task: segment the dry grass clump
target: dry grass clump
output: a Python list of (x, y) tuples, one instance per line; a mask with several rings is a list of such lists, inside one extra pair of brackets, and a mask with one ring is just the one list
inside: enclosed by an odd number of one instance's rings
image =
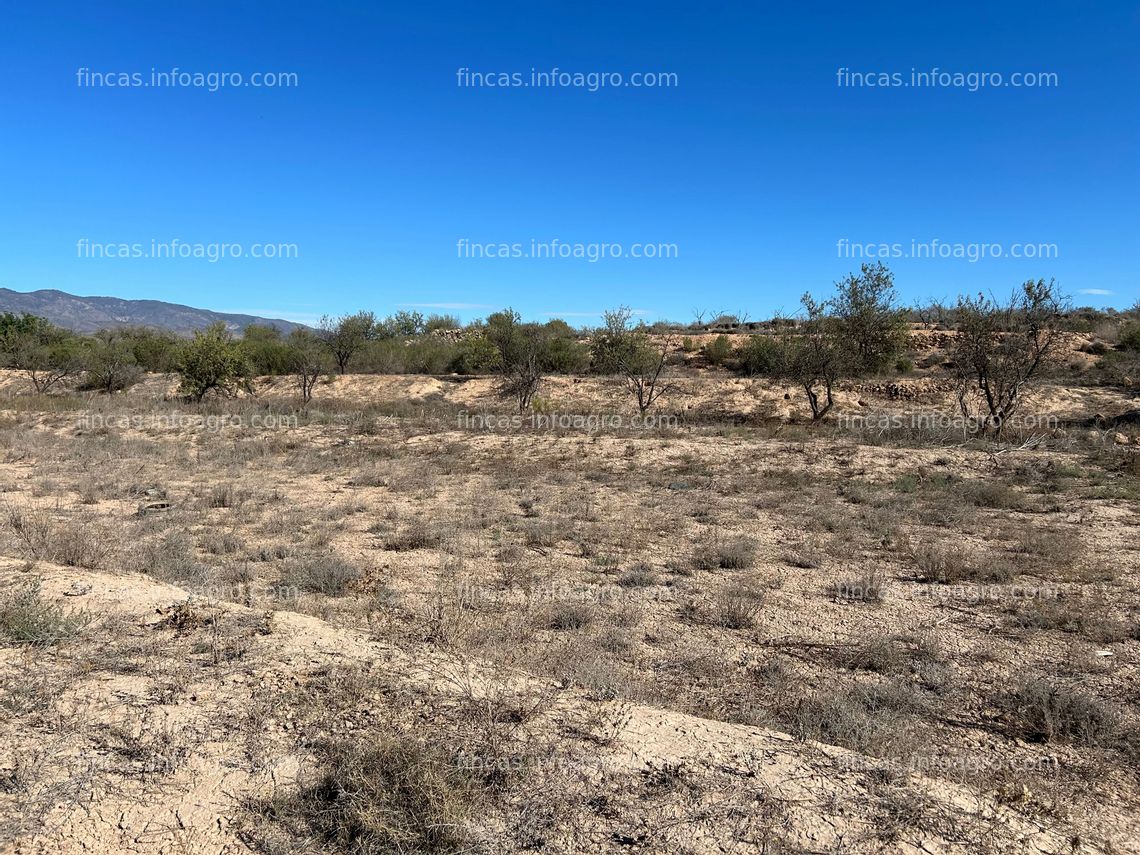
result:
[(733, 570), (748, 569), (754, 566), (757, 545), (751, 538), (743, 537), (721, 538), (717, 533), (700, 541), (694, 546), (692, 562), (695, 568), (699, 570), (731, 569)]
[(822, 566), (824, 560), (822, 554), (816, 549), (802, 544), (787, 551), (784, 556), (784, 562), (792, 567), (800, 569), (817, 569)]
[(340, 596), (346, 593), (350, 585), (360, 577), (362, 570), (331, 553), (321, 553), (288, 560), (281, 580), (283, 585), (292, 586), (309, 593), (323, 594), (329, 596)]
[(960, 482), (954, 485), (956, 497), (964, 504), (971, 507), (1009, 510), (1021, 509), (1025, 504), (1024, 497), (1015, 489), (1003, 482), (991, 480), (971, 480)]
[(1096, 599), (1068, 596), (1049, 596), (1023, 600), (1011, 610), (1010, 623), (1023, 629), (1060, 631), (1079, 634), (1099, 644), (1117, 643), (1133, 639), (1140, 639), (1140, 625), (1105, 614), (1106, 605)]
[(960, 548), (950, 548), (940, 543), (925, 541), (911, 547), (911, 557), (917, 571), (924, 581), (942, 584), (953, 584), (971, 578), (973, 574), (967, 559), (967, 554)]
[(1043, 678), (1034, 678), (1023, 682), (1010, 691), (997, 695), (994, 703), (1001, 712), (1012, 735), (1030, 742), (1060, 742), (1091, 746), (1109, 745), (1120, 735), (1122, 723), (1117, 712), (1100, 701), (1071, 688)]
[(443, 535), (438, 529), (425, 521), (417, 519), (407, 524), (385, 539), (384, 546), (386, 550), (400, 552), (436, 548), (440, 546), (443, 541)]
[(883, 601), (886, 597), (887, 583), (885, 578), (878, 570), (865, 574), (841, 579), (834, 582), (827, 589), (829, 595), (837, 600), (847, 602), (878, 603)]
[(76, 518), (58, 519), (47, 511), (8, 506), (6, 520), (10, 530), (15, 536), (23, 552), (29, 557), (67, 566), (101, 569), (113, 551), (113, 545), (105, 530), (89, 514)]
[(1009, 582), (1019, 574), (1017, 562), (1004, 555), (991, 553), (982, 558), (976, 553), (957, 545), (928, 541), (923, 541), (909, 546), (910, 557), (921, 580), (930, 583), (951, 585), (966, 582)]
[(894, 635), (881, 634), (859, 641), (848, 647), (836, 648), (832, 657), (839, 666), (854, 670), (865, 671), (886, 675), (912, 675), (923, 688), (939, 691), (945, 689), (948, 677), (941, 650), (936, 640), (929, 636), (904, 634)]
[(530, 589), (534, 582), (534, 569), (527, 560), (527, 555), (524, 549), (516, 545), (512, 544), (503, 547), (497, 551), (495, 556), (501, 586), (508, 591), (515, 588)]
[(589, 603), (570, 601), (561, 601), (548, 605), (541, 617), (541, 627), (557, 631), (575, 631), (584, 629), (593, 624), (597, 616), (595, 606)]
[(1054, 528), (1024, 527), (1018, 530), (1013, 546), (1014, 550), (1018, 553), (1045, 559), (1052, 569), (1066, 569), (1072, 567), (1086, 550), (1077, 531)]
[(753, 628), (762, 609), (766, 595), (766, 590), (751, 585), (731, 585), (717, 596), (714, 611), (714, 622), (723, 628), (738, 630)]
[(293, 549), (287, 544), (277, 543), (262, 545), (255, 550), (249, 553), (249, 560), (261, 562), (268, 562), (288, 558), (293, 553)]
[(215, 509), (220, 508), (233, 508), (238, 507), (246, 500), (247, 496), (244, 492), (239, 490), (231, 483), (227, 483), (212, 486), (203, 498), (204, 507)]
[(625, 588), (638, 588), (651, 587), (657, 583), (657, 574), (650, 565), (644, 562), (638, 562), (625, 571), (618, 577), (617, 584)]
[(241, 537), (231, 531), (209, 530), (199, 537), (199, 545), (202, 550), (211, 555), (231, 555), (244, 549), (245, 543)]
[(347, 738), (321, 741), (314, 748), (315, 779), (293, 796), (281, 796), (266, 804), (256, 806), (264, 815), (287, 826), (297, 840), (314, 837), (337, 851), (365, 855), (394, 852), (453, 853), (470, 851), (475, 839), (473, 828), (479, 793), (470, 774), (452, 762), (445, 752), (405, 736), (386, 735), (378, 740), (367, 738)]
[(169, 531), (158, 539), (145, 541), (131, 552), (128, 564), (135, 571), (145, 573), (163, 582), (200, 584), (205, 582), (208, 576), (208, 569), (197, 560), (193, 540), (184, 531)]
[(0, 597), (0, 637), (5, 643), (17, 645), (48, 646), (76, 636), (91, 618), (86, 612), (65, 610), (62, 606), (45, 601), (41, 595), (38, 581), (25, 584), (13, 591), (7, 592)]
[(863, 670), (881, 674), (899, 673), (905, 669), (909, 662), (909, 656), (903, 646), (893, 636), (879, 635), (855, 644), (852, 648), (844, 650), (838, 658), (841, 664), (853, 670)]
[(522, 536), (526, 545), (548, 549), (552, 548), (568, 536), (568, 521), (558, 518), (550, 517), (548, 518), (527, 518), (521, 529)]
[(876, 756), (900, 756), (906, 753), (912, 732), (906, 719), (921, 708), (914, 693), (902, 684), (889, 683), (885, 684), (856, 684), (842, 690), (832, 688), (790, 704), (785, 700), (777, 714), (779, 719), (792, 735), (802, 740), (811, 740), (838, 745)]
[(556, 679), (563, 687), (583, 690), (593, 700), (607, 700), (636, 697), (638, 693), (638, 679), (644, 676), (627, 667), (602, 645), (608, 640), (597, 641), (575, 636), (570, 642), (550, 651), (537, 665)]

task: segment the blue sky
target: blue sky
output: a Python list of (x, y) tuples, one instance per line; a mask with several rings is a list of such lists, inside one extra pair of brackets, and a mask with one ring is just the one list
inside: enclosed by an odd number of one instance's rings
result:
[[(589, 324), (603, 308), (626, 303), (652, 318), (692, 319), (694, 310), (746, 312), (755, 318), (794, 308), (802, 291), (822, 292), (859, 262), (859, 246), (933, 241), (962, 256), (1000, 245), (1004, 258), (888, 258), (904, 301), (981, 290), (1004, 293), (1028, 277), (1054, 277), (1079, 304), (1127, 306), (1140, 299), (1140, 85), (1140, 4), (1132, 3), (536, 3), (229, 3), (26, 3), (9, 6), (0, 38), (0, 286), (171, 301), (306, 320), (365, 307), (384, 314), (414, 303), (470, 318), (509, 304), (535, 319), (551, 313)], [(673, 74), (677, 85), (652, 87), (459, 86), (460, 70), (529, 74), (540, 71)], [(89, 75), (173, 70), (184, 72), (292, 72), (298, 85), (277, 87), (97, 86)], [(1056, 86), (839, 86), (842, 72), (910, 74), (935, 68), (947, 72), (1055, 74)], [(91, 246), (175, 241), (188, 245), (294, 244), (296, 258), (90, 258)], [(506, 244), (621, 245), (623, 258), (462, 258), (458, 242)], [(673, 245), (676, 258), (628, 258), (636, 243)], [(1052, 258), (1009, 258), (1014, 244), (1029, 245)]]

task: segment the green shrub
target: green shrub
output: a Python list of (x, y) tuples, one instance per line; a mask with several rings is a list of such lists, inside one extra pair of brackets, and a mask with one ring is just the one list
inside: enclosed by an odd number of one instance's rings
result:
[(1119, 338), (1119, 345), (1122, 349), (1135, 352), (1140, 352), (1140, 322), (1131, 322), (1121, 330)]
[(498, 365), (499, 359), (498, 349), (484, 334), (467, 334), (458, 344), (450, 367), (451, 371), (461, 374), (481, 374), (493, 372)]
[(240, 343), (233, 340), (221, 321), (203, 330), (195, 332), (193, 339), (182, 346), (179, 353), (178, 370), (181, 376), (180, 392), (195, 401), (200, 401), (210, 392), (226, 396), (233, 395), (240, 387), (248, 390), (251, 371), (245, 352)]
[(38, 582), (32, 582), (0, 596), (0, 638), (11, 644), (39, 646), (48, 646), (75, 636), (89, 622), (89, 616), (83, 612), (67, 611), (60, 606), (47, 602), (41, 597)]
[(712, 365), (720, 365), (728, 358), (732, 351), (732, 346), (730, 340), (727, 335), (721, 335), (717, 336), (714, 340), (704, 346), (703, 351), (705, 357)]
[(745, 343), (737, 348), (736, 353), (740, 372), (747, 376), (762, 376), (770, 374), (776, 369), (779, 359), (779, 342), (771, 337), (760, 335), (754, 335), (748, 337)]
[(86, 376), (82, 388), (98, 390), (109, 393), (126, 389), (135, 384), (142, 375), (142, 369), (138, 364), (130, 342), (117, 331), (100, 331), (88, 340), (85, 357)]

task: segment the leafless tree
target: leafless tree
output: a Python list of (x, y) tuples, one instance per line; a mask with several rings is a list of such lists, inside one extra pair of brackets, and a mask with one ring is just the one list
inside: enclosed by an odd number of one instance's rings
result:
[(649, 336), (643, 325), (632, 326), (632, 312), (627, 306), (604, 312), (604, 326), (594, 332), (592, 345), (594, 370), (604, 373), (617, 373), (624, 377), (631, 394), (635, 397), (640, 413), (644, 414), (657, 400), (670, 391), (671, 387), (667, 380), (667, 356), (674, 339), (669, 335), (655, 343)]
[(979, 425), (983, 433), (992, 433), (998, 437), (1023, 400), (1026, 392), (1057, 357), (1062, 338), (1059, 322), (1068, 305), (1052, 281), (1047, 283), (1043, 280), (1027, 281), (1007, 302), (1001, 303), (988, 296), (961, 297), (957, 303), (958, 335), (952, 350), (956, 376), (959, 407), (964, 418)]
[(330, 356), (326, 344), (306, 329), (298, 328), (291, 333), (287, 341), (290, 367), (297, 379), (301, 391), (303, 403), (308, 404), (311, 399), (314, 387), (320, 376), (329, 372), (331, 368)]
[(639, 412), (643, 414), (661, 397), (671, 391), (671, 385), (667, 382), (666, 375), (668, 351), (672, 344), (672, 337), (666, 337), (656, 344), (643, 337), (623, 360), (622, 369), (627, 381), (627, 385), (637, 402)]

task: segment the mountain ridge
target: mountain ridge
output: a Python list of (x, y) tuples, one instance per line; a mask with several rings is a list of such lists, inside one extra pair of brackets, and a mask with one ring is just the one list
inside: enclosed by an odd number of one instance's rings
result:
[(285, 320), (238, 313), (226, 313), (158, 300), (131, 300), (106, 296), (85, 297), (54, 289), (43, 289), (24, 293), (0, 287), (0, 312), (27, 313), (42, 317), (59, 326), (81, 333), (91, 333), (101, 329), (128, 326), (152, 327), (186, 335), (221, 320), (231, 332), (240, 333), (248, 324), (259, 324), (277, 327), (284, 334), (307, 325)]

